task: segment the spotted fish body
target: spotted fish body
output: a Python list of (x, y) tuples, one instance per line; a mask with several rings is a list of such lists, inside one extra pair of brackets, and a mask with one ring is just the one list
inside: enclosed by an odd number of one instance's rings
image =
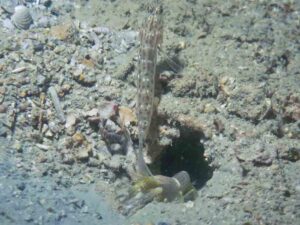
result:
[(143, 149), (149, 130), (154, 109), (155, 87), (156, 77), (156, 73), (157, 55), (158, 47), (162, 42), (163, 26), (161, 14), (162, 14), (162, 9), (161, 5), (154, 8), (151, 14), (147, 19), (139, 34), (140, 42), (139, 62), (138, 73), (138, 89), (137, 112), (138, 119), (139, 141), (138, 166), (140, 171), (147, 171), (148, 175), (151, 174), (144, 161), (143, 156)]

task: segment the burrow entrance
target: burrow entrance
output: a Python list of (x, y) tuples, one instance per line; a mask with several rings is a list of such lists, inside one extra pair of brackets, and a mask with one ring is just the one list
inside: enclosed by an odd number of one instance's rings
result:
[(187, 129), (180, 129), (181, 137), (174, 141), (173, 144), (163, 151), (158, 162), (154, 165), (161, 175), (172, 176), (178, 172), (184, 170), (188, 172), (191, 178), (192, 182), (196, 189), (199, 189), (212, 177), (213, 169), (209, 166), (207, 161), (205, 160), (204, 153), (205, 150), (203, 145), (200, 141), (201, 135), (199, 132), (188, 131)]

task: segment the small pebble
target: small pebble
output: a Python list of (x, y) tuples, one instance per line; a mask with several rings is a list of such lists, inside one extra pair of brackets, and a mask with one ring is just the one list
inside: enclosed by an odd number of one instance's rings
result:
[(89, 151), (85, 150), (87, 149), (83, 149), (79, 151), (76, 157), (80, 160), (84, 161), (88, 159), (89, 157)]
[(112, 154), (121, 153), (122, 151), (122, 146), (121, 145), (116, 143), (117, 144), (114, 144), (110, 145), (110, 149), (112, 152)]
[(99, 220), (102, 220), (103, 218), (101, 214), (99, 213), (95, 213), (95, 217)]
[(3, 126), (1, 122), (0, 124), (0, 137), (6, 137), (7, 136), (7, 132), (6, 127)]
[(88, 211), (88, 206), (86, 205), (84, 205), (81, 210), (81, 212), (86, 214), (87, 212), (88, 214), (89, 209)]
[(3, 104), (1, 104), (0, 107), (0, 113), (6, 113), (7, 111), (7, 106)]
[(68, 216), (67, 215), (65, 211), (63, 210), (62, 210), (58, 213), (57, 218), (57, 220), (60, 221), (64, 218)]
[(75, 126), (76, 122), (77, 119), (75, 115), (71, 114), (69, 114), (68, 116), (67, 114), (66, 121), (65, 127), (67, 128), (71, 128), (69, 127)]
[(26, 187), (25, 183), (22, 182), (17, 184), (17, 188), (21, 191), (23, 191)]
[(123, 159), (121, 155), (113, 155), (111, 159), (106, 163), (105, 164), (110, 168), (114, 170), (118, 170), (121, 167)]
[(111, 102), (104, 102), (106, 103), (102, 103), (99, 107), (100, 109), (99, 113), (101, 118), (104, 119), (108, 119), (116, 115), (118, 107), (115, 103)]
[(16, 141), (13, 146), (13, 147), (16, 151), (20, 153), (23, 152), (22, 144), (18, 141)]
[(33, 220), (34, 219), (30, 216), (32, 215), (27, 214), (24, 219), (26, 222), (32, 222)]
[(157, 225), (170, 225), (170, 223), (164, 222), (158, 222)]
[(64, 155), (62, 162), (65, 164), (72, 165), (75, 161), (74, 157), (71, 155)]
[(82, 133), (78, 132), (76, 132), (72, 137), (72, 139), (76, 145), (80, 145), (84, 143), (83, 142), (87, 139), (85, 137)]
[(185, 203), (185, 207), (188, 208), (193, 208), (194, 206), (194, 202), (193, 201), (189, 201)]

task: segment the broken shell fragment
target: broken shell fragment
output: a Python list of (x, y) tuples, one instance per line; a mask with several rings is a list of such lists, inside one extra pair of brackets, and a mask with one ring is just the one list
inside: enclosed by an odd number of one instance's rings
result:
[(75, 115), (71, 114), (72, 115), (67, 115), (66, 120), (65, 128), (66, 127), (68, 129), (75, 126), (77, 119)]
[(33, 21), (32, 17), (28, 8), (22, 5), (20, 5), (15, 7), (15, 11), (11, 18), (12, 23), (18, 28), (21, 29), (25, 29), (23, 30), (29, 29), (30, 25), (34, 22)]
[(219, 87), (222, 92), (227, 96), (231, 96), (233, 91), (235, 88), (235, 79), (232, 77), (224, 76), (226, 77), (222, 77), (219, 82)]
[(79, 145), (83, 144), (86, 139), (84, 135), (82, 133), (78, 132), (76, 132), (72, 137), (73, 142), (77, 145)]
[(77, 33), (77, 29), (75, 25), (72, 20), (67, 20), (62, 23), (58, 25), (51, 27), (50, 31), (50, 35), (54, 38), (63, 41), (72, 40), (76, 35)]
[(119, 108), (120, 123), (122, 127), (127, 127), (131, 124), (137, 124), (137, 118), (133, 111), (129, 108), (121, 106)]
[(116, 104), (112, 102), (105, 102), (100, 105), (99, 115), (100, 113), (100, 118), (103, 119), (109, 119), (116, 115), (118, 107), (117, 104)]
[(77, 153), (76, 158), (79, 160), (84, 161), (88, 159), (90, 155), (90, 153), (89, 149), (83, 148), (85, 149), (82, 149)]

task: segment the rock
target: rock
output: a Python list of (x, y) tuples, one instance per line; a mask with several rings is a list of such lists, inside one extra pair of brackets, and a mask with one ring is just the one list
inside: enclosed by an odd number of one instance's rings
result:
[(117, 104), (116, 104), (112, 102), (105, 102), (100, 105), (99, 113), (102, 120), (103, 119), (109, 119), (116, 115), (116, 113), (118, 109), (118, 108)]
[(105, 128), (107, 131), (116, 133), (120, 132), (121, 129), (120, 128), (116, 123), (109, 119), (107, 119), (105, 123)]
[(85, 136), (81, 133), (80, 132), (76, 132), (72, 137), (72, 139), (75, 145), (78, 146), (83, 144), (86, 140)]
[(69, 165), (72, 165), (75, 161), (74, 157), (72, 156), (74, 155), (68, 154), (64, 154), (63, 156), (62, 163)]
[(36, 79), (37, 83), (38, 86), (43, 87), (46, 83), (48, 81), (46, 77), (42, 75), (39, 74)]
[(26, 186), (24, 182), (19, 183), (17, 184), (17, 188), (21, 191), (25, 190)]
[(13, 145), (13, 150), (14, 148), (17, 152), (22, 153), (23, 151), (22, 144), (18, 141), (16, 141)]
[(89, 111), (85, 112), (83, 112), (83, 114), (86, 118), (87, 117), (95, 117), (99, 115), (98, 113), (98, 109), (94, 108)]
[(77, 119), (75, 115), (71, 114), (69, 116), (68, 114), (66, 118), (66, 122), (65, 126), (67, 130), (67, 133), (70, 134), (74, 134), (75, 130), (75, 127)]
[(90, 155), (90, 150), (86, 148), (82, 149), (80, 149), (76, 156), (76, 158), (82, 161), (84, 161), (88, 160), (88, 159)]
[(92, 167), (98, 167), (102, 164), (101, 163), (98, 159), (94, 158), (90, 158), (88, 164), (87, 162), (87, 166)]
[(52, 138), (54, 135), (52, 131), (48, 129), (45, 133), (45, 137), (50, 138)]
[(112, 154), (117, 154), (122, 152), (122, 146), (120, 144), (116, 143), (115, 144), (111, 144), (110, 147), (110, 151), (111, 149)]
[(75, 26), (71, 20), (68, 20), (56, 26), (51, 27), (50, 32), (51, 36), (59, 40), (64, 40), (62, 41), (70, 40), (74, 38), (77, 32), (77, 30)]
[(6, 137), (7, 135), (7, 130), (5, 126), (1, 123), (0, 124), (0, 137)]
[(119, 171), (118, 170), (121, 168), (124, 161), (124, 156), (120, 155), (113, 155), (109, 161), (105, 162), (105, 165), (113, 170)]
[(128, 126), (131, 124), (137, 124), (137, 118), (133, 111), (129, 108), (122, 106), (120, 106), (119, 109), (120, 122), (121, 126), (127, 127)]
[(7, 111), (7, 106), (5, 104), (1, 104), (0, 107), (0, 113), (6, 113)]
[(100, 164), (101, 164), (110, 159), (111, 155), (107, 153), (103, 152), (98, 152), (100, 153), (97, 153), (95, 157), (98, 159)]

